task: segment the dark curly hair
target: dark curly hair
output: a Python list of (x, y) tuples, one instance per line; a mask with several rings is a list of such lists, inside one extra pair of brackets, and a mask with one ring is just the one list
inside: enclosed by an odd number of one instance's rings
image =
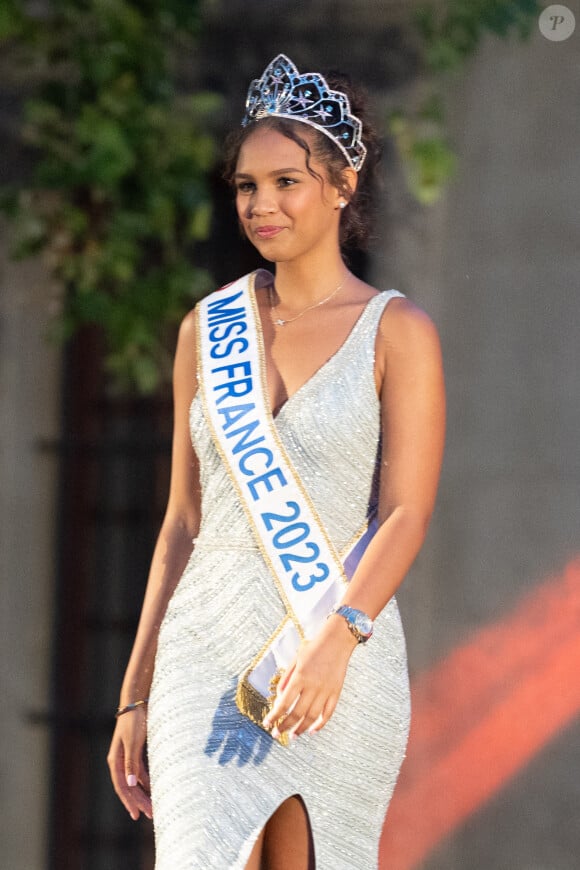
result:
[[(362, 140), (367, 149), (367, 154), (362, 168), (358, 174), (358, 183), (354, 193), (345, 181), (343, 171), (348, 165), (343, 153), (328, 136), (302, 122), (273, 116), (269, 116), (233, 131), (226, 140), (225, 147), (223, 178), (233, 186), (240, 149), (248, 137), (258, 128), (275, 130), (294, 142), (306, 152), (306, 166), (311, 175), (321, 181), (320, 175), (310, 166), (310, 159), (314, 158), (325, 167), (329, 182), (338, 189), (349, 204), (341, 214), (340, 235), (341, 247), (365, 249), (368, 243), (373, 220), (374, 206), (373, 196), (377, 179), (377, 167), (380, 159), (381, 149), (376, 131), (368, 119), (367, 96), (362, 89), (353, 85), (348, 77), (337, 72), (324, 76), (331, 89), (341, 91), (348, 96), (352, 113), (359, 118), (362, 124)], [(304, 134), (306, 129), (310, 132), (307, 138)]]

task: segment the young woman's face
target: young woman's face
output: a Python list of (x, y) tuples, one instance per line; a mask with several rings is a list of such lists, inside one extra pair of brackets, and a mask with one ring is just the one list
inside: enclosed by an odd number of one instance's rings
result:
[[(340, 216), (340, 202), (344, 199), (328, 180), (324, 166), (311, 157), (310, 165), (323, 181), (309, 173), (306, 163), (306, 152), (298, 144), (273, 129), (258, 129), (247, 138), (241, 148), (235, 173), (236, 205), (239, 219), (249, 239), (264, 258), (272, 262), (287, 262), (326, 247), (338, 248), (338, 235)], [(304, 134), (306, 139), (309, 135), (307, 129)]]

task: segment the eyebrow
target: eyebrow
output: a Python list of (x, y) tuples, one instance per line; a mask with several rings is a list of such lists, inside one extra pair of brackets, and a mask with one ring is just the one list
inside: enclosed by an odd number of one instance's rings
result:
[[(305, 174), (304, 170), (299, 169), (294, 167), (288, 167), (274, 170), (267, 174), (270, 176), (276, 176), (281, 174), (294, 173)], [(246, 173), (236, 172), (234, 175), (235, 178), (253, 178), (252, 174)]]

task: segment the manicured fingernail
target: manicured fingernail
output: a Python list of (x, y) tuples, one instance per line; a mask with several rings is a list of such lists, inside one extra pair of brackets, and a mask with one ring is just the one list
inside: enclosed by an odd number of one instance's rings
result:
[(270, 718), (266, 717), (263, 721), (263, 727), (267, 729), (270, 729), (272, 722)]
[(277, 726), (274, 726), (274, 727), (271, 732), (271, 733), (275, 740), (280, 738), (280, 732)]
[(137, 784), (137, 779), (136, 775), (132, 774), (128, 774), (126, 779), (128, 787), (135, 787)]

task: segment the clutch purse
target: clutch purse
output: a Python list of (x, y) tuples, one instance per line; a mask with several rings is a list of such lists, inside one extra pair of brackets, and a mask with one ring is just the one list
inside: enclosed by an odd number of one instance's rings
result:
[[(276, 688), (283, 671), (276, 672), (270, 682), (271, 693), (268, 697), (264, 697), (252, 684), (249, 679), (253, 668), (248, 668), (239, 679), (235, 699), (238, 711), (272, 737), (271, 732), (263, 726), (263, 719), (272, 708), (276, 695)], [(274, 738), (283, 746), (288, 746), (290, 742), (287, 732), (281, 732), (279, 738)]]

